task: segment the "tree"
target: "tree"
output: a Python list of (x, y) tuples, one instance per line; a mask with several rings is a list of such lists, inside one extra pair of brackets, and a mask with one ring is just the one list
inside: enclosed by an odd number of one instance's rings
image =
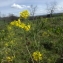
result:
[(0, 13), (0, 21), (1, 19), (1, 11)]
[(29, 8), (30, 12), (30, 16), (32, 16), (34, 21), (34, 18), (37, 8), (37, 6), (31, 5), (30, 6), (30, 10)]
[(48, 3), (50, 4), (46, 3), (46, 9), (48, 14), (50, 14), (50, 18), (51, 17), (53, 13), (54, 13), (56, 9), (57, 3), (55, 0), (54, 2)]

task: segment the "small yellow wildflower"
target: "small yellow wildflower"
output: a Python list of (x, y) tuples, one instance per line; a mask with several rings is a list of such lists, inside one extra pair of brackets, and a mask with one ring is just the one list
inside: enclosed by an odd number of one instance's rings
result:
[(23, 24), (22, 22), (19, 26), (20, 28), (24, 28), (25, 26), (24, 22)]
[(31, 30), (30, 29), (30, 25), (27, 25), (27, 27), (26, 25), (24, 29), (27, 31)]
[(13, 57), (8, 57), (10, 56), (6, 57), (6, 60), (9, 62), (13, 60)]
[(20, 18), (19, 20), (18, 18), (18, 23), (21, 24)]
[[(10, 25), (13, 25), (23, 29), (22, 28), (25, 29), (26, 31), (29, 31), (30, 30), (30, 25), (29, 24), (27, 25), (24, 23), (20, 21), (20, 18), (17, 21), (15, 20), (12, 22), (10, 23)], [(26, 10), (22, 12), (22, 14), (21, 14), (24, 19), (24, 17), (27, 18), (29, 14), (28, 14), (28, 11)], [(23, 15), (22, 14), (23, 14)]]
[(28, 25), (27, 26), (30, 30), (30, 25)]
[(25, 19), (28, 17), (29, 17), (30, 14), (29, 13), (27, 10), (22, 11), (24, 12), (20, 12), (20, 17), (21, 17)]
[(19, 25), (18, 21), (15, 21), (15, 26), (19, 26)]
[(12, 40), (9, 42), (12, 44), (14, 44), (14, 41)]
[(33, 55), (33, 58), (35, 61), (42, 60), (42, 54), (38, 51), (34, 52), (33, 51), (32, 57)]
[(14, 25), (14, 21), (13, 20), (10, 24), (10, 25)]
[(11, 30), (13, 28), (11, 26), (7, 26), (8, 30)]
[(42, 34), (43, 37), (47, 36), (48, 38), (49, 34), (49, 33), (44, 31)]
[(5, 43), (6, 48), (8, 45), (8, 43)]

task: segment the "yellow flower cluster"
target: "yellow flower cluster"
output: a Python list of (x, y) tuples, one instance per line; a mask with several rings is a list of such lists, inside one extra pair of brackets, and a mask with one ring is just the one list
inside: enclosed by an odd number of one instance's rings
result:
[(19, 26), (20, 22), (21, 24), (20, 19), (18, 19), (18, 21), (15, 20), (10, 23), (12, 25)]
[(13, 25), (24, 29), (27, 31), (31, 30), (30, 29), (30, 25), (29, 24), (27, 25), (24, 23), (19, 20), (21, 19), (18, 19), (18, 21), (15, 20), (9, 24)]
[(48, 37), (49, 35), (49, 33), (44, 31), (42, 34), (43, 38), (44, 36)]
[(23, 28), (27, 31), (29, 31), (30, 27), (29, 23), (28, 25)]
[(20, 13), (20, 17), (26, 19), (28, 16), (29, 18), (30, 13), (26, 10), (25, 10), (21, 12)]
[(13, 29), (11, 27), (11, 26), (8, 25), (7, 28), (9, 30)]
[(8, 45), (8, 43), (5, 43), (6, 48)]
[(33, 52), (32, 56), (35, 61), (42, 60), (42, 54), (38, 51), (34, 52)]
[(8, 56), (7, 58), (6, 56), (6, 60), (9, 62), (14, 60), (12, 59), (15, 57), (11, 56), (13, 57)]

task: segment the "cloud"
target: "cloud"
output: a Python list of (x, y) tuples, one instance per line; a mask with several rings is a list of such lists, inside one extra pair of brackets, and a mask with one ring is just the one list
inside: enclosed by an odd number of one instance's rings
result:
[(14, 8), (22, 9), (23, 7), (19, 5), (14, 3), (14, 4), (10, 6)]
[(24, 8), (30, 8), (30, 6), (22, 5), (20, 5)]
[(16, 8), (21, 9), (26, 8), (30, 8), (30, 6), (22, 5), (21, 5), (14, 3), (15, 4), (11, 5), (12, 8)]

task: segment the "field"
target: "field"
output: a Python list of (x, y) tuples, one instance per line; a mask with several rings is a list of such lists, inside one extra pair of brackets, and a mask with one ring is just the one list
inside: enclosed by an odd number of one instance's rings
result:
[[(24, 19), (23, 21), (18, 19), (18, 21), (14, 21), (8, 22), (0, 21), (0, 63), (63, 63), (63, 16), (59, 17), (55, 17), (47, 18), (43, 18), (32, 20)], [(21, 26), (18, 25), (23, 25)], [(19, 24), (16, 24), (17, 23)]]

